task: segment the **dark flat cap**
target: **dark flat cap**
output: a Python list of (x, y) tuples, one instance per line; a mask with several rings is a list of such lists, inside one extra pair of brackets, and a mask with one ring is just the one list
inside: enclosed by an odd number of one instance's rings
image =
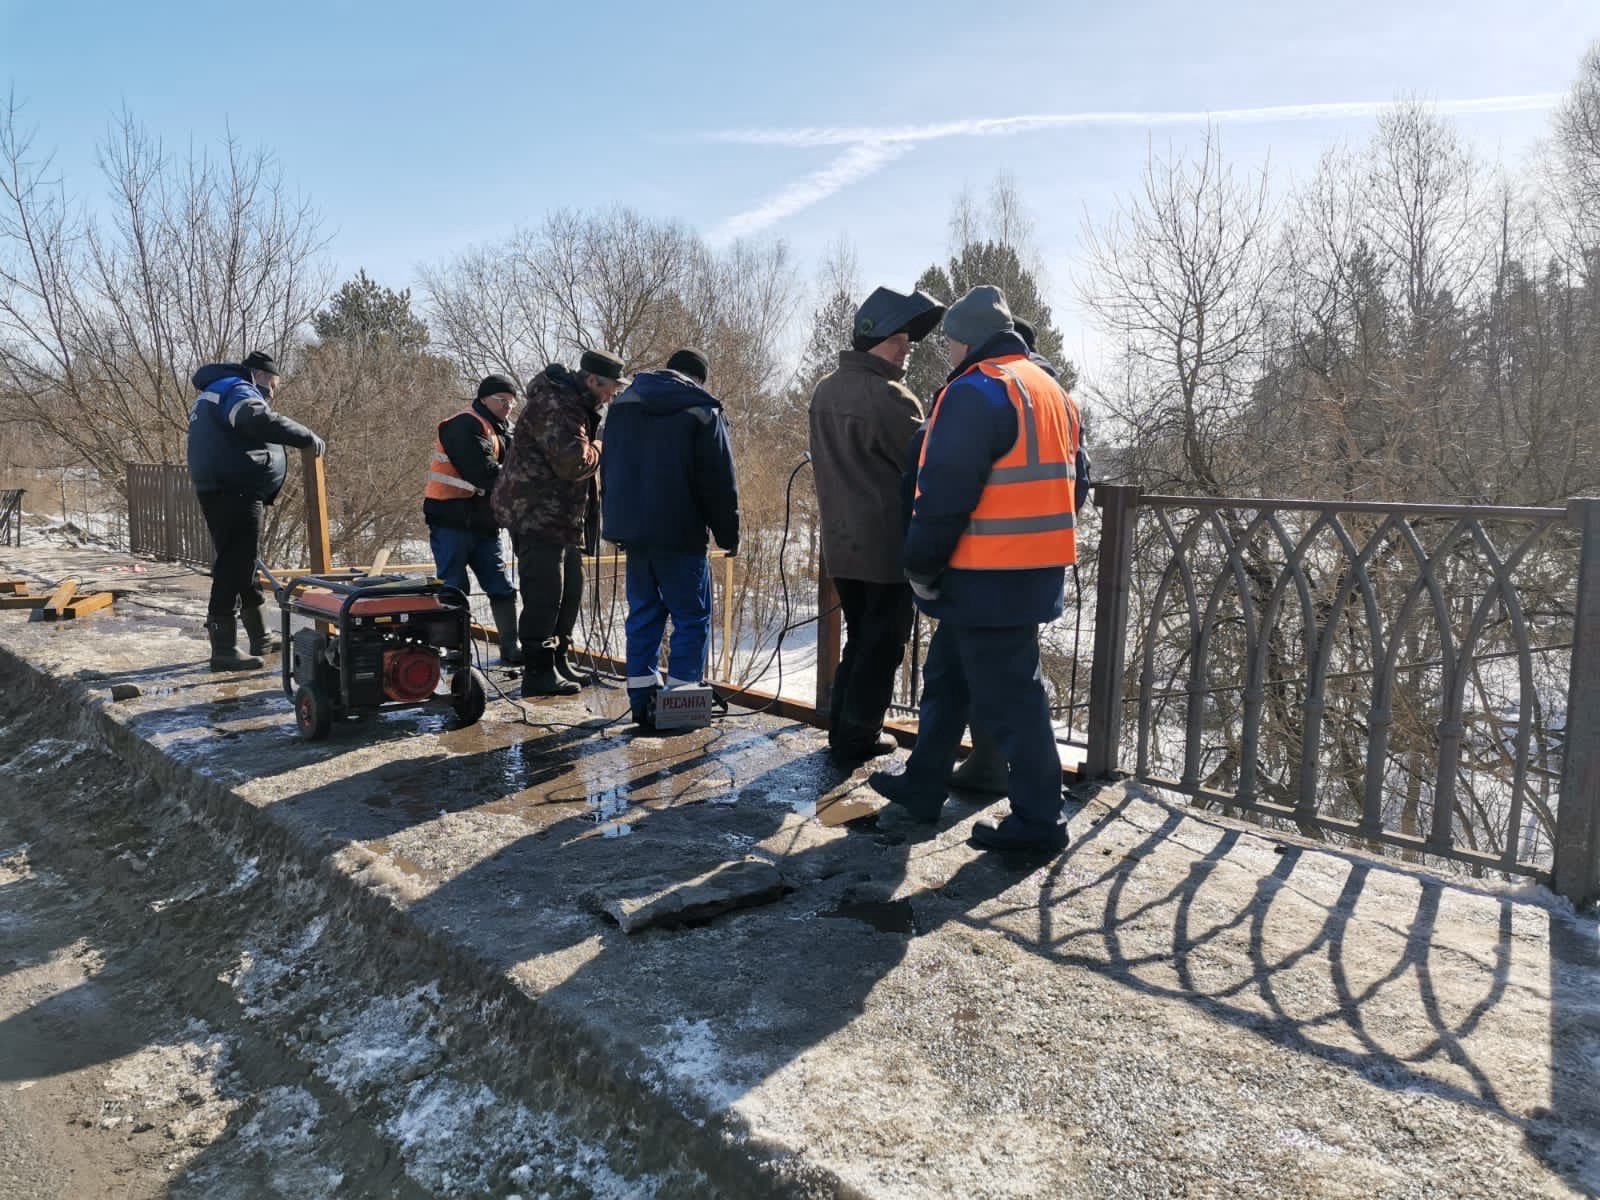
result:
[(624, 366), (620, 357), (611, 352), (603, 350), (583, 350), (578, 368), (581, 372), (617, 382), (625, 386), (632, 381), (624, 374)]

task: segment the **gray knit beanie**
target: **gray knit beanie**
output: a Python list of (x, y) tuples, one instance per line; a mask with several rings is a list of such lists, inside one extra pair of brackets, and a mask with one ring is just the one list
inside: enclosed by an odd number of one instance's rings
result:
[(948, 338), (974, 348), (980, 347), (996, 334), (1014, 330), (1012, 316), (1003, 292), (997, 287), (990, 285), (980, 285), (973, 288), (950, 307), (944, 318), (943, 329)]

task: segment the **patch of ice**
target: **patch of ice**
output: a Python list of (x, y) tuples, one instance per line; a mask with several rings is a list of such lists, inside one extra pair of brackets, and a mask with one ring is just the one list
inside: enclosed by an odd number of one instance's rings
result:
[(356, 1015), (349, 1031), (327, 1043), (318, 1056), (318, 1073), (345, 1094), (385, 1080), (414, 1078), (429, 1069), (442, 1053), (435, 1017), (441, 999), (436, 985), (432, 983), (403, 995), (377, 997)]
[(299, 960), (310, 952), (325, 934), (328, 923), (327, 915), (318, 915), (281, 955), (264, 952), (260, 946), (247, 946), (241, 953), (234, 967), (218, 977), (235, 991), (246, 1013), (253, 1016), (261, 1014), (276, 1006), (268, 1003), (276, 986), (294, 970)]
[(259, 1095), (257, 1112), (237, 1133), (241, 1145), (268, 1158), (270, 1182), (278, 1194), (286, 1196), (330, 1196), (343, 1184), (343, 1173), (308, 1156), (313, 1147), (322, 1112), (314, 1096), (302, 1088), (274, 1087)]
[(56, 738), (44, 738), (27, 746), (5, 763), (0, 763), (7, 771), (14, 772), (26, 769), (32, 774), (37, 775), (56, 770), (71, 763), (89, 751), (89, 746), (81, 741)]
[(567, 1134), (552, 1115), (532, 1113), (524, 1104), (507, 1105), (487, 1085), (440, 1077), (417, 1079), (408, 1089), (403, 1109), (388, 1121), (383, 1131), (397, 1142), (409, 1176), (425, 1188), (445, 1196), (476, 1196), (499, 1193), (506, 1183), (531, 1189), (542, 1180), (571, 1179), (599, 1200), (646, 1200), (659, 1194), (660, 1183), (652, 1178), (626, 1179), (608, 1164), (605, 1148)]
[(648, 1051), (656, 1063), (676, 1082), (687, 1086), (697, 1095), (719, 1109), (730, 1107), (746, 1090), (731, 1081), (725, 1059), (719, 1049), (710, 1023), (705, 1020), (690, 1021), (684, 1018), (677, 1018), (663, 1027), (663, 1037), (660, 1043)]

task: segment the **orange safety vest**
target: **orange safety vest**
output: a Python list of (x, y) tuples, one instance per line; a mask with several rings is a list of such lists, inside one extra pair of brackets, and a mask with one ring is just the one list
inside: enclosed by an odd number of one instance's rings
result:
[[(1074, 485), (1076, 457), (1081, 437), (1081, 418), (1074, 400), (1049, 374), (1022, 354), (980, 361), (951, 384), (977, 372), (1002, 385), (1016, 412), (1018, 437), (1009, 450), (994, 464), (971, 519), (950, 560), (950, 567), (975, 570), (1017, 570), (1070, 565), (1076, 562)], [(936, 429), (946, 386), (936, 398), (919, 461), (919, 474)]]
[[(429, 470), (426, 477), (425, 498), (433, 500), (457, 500), (470, 498), (479, 494), (479, 489), (462, 477), (445, 450), (436, 430), (436, 439)], [(477, 412), (469, 408), (463, 412), (478, 421), (490, 439), (494, 455), (498, 459), (502, 450), (497, 430)]]

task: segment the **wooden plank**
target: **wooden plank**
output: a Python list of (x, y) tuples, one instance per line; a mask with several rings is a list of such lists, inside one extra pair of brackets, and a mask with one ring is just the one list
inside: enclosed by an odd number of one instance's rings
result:
[(367, 575), (376, 575), (384, 571), (392, 552), (389, 548), (384, 548), (376, 556), (367, 570)]
[(331, 543), (329, 525), (327, 484), (323, 459), (309, 447), (302, 450), (302, 461), (305, 474), (305, 501), (307, 528), (307, 538), (310, 566), (314, 573), (326, 573), (332, 569)]
[(0, 595), (0, 611), (14, 610), (35, 609), (41, 608), (51, 597), (45, 595), (12, 594), (8, 595)]
[(5, 579), (0, 581), (0, 594), (26, 594), (29, 589), (29, 581), (25, 579)]
[(40, 617), (46, 621), (53, 621), (61, 618), (77, 593), (77, 582), (72, 580), (66, 580), (59, 584), (49, 596), (45, 605), (39, 611)]
[(115, 598), (112, 592), (99, 592), (85, 596), (70, 603), (63, 615), (64, 619), (75, 619), (112, 606)]

